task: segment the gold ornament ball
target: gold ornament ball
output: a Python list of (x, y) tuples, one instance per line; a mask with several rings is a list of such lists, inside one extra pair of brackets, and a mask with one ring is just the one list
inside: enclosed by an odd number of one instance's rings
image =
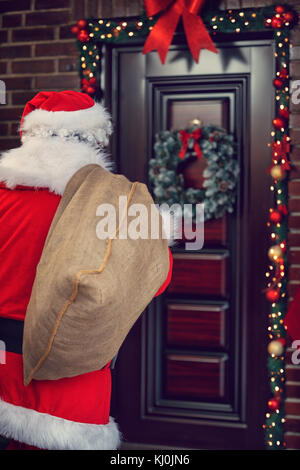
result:
[(276, 356), (279, 356), (283, 354), (284, 349), (282, 343), (278, 341), (274, 340), (270, 342), (268, 346), (268, 351), (270, 355), (272, 354)]
[(270, 260), (275, 261), (276, 261), (283, 256), (283, 252), (280, 246), (278, 245), (274, 245), (273, 247), (272, 245), (268, 251), (268, 255)]
[(192, 128), (194, 126), (201, 127), (202, 127), (202, 122), (199, 118), (195, 118), (189, 122), (189, 124)]
[(271, 168), (270, 173), (273, 179), (276, 180), (283, 180), (285, 177), (285, 173), (282, 169), (280, 165), (276, 165)]

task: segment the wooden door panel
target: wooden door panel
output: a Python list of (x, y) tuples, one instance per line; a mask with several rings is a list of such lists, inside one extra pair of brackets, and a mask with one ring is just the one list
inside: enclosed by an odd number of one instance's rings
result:
[[(207, 221), (204, 226), (204, 248), (208, 248), (213, 245), (225, 247), (227, 244), (227, 217), (223, 216), (222, 218), (214, 219)], [(189, 241), (194, 241), (196, 237), (197, 229), (195, 225), (193, 224), (190, 232), (186, 227), (185, 232), (182, 228), (182, 242)]]
[[(128, 335), (120, 351), (114, 373), (113, 394), (113, 411), (127, 440), (184, 448), (209, 449), (245, 449), (264, 448), (262, 425), (265, 415), (266, 391), (262, 385), (267, 383), (265, 363), (266, 339), (265, 334), (267, 321), (263, 313), (268, 307), (263, 295), (265, 260), (268, 241), (261, 238), (271, 197), (267, 172), (270, 157), (268, 147), (273, 114), (274, 90), (269, 85), (273, 79), (274, 63), (273, 39), (271, 35), (251, 41), (241, 36), (240, 42), (216, 40), (219, 54), (202, 51), (199, 63), (191, 63), (185, 40), (178, 35), (178, 44), (172, 45), (165, 65), (161, 64), (156, 52), (142, 56), (142, 42), (132, 40), (127, 44), (105, 46), (106, 73), (104, 74), (107, 104), (112, 111), (115, 127), (112, 151), (119, 172), (124, 174), (132, 181), (137, 180), (148, 183), (148, 159), (152, 157), (155, 134), (164, 129), (183, 127), (188, 119), (198, 117), (206, 123), (220, 124), (233, 134), (237, 142), (237, 158), (241, 168), (235, 212), (222, 218), (205, 223), (204, 248), (198, 252), (185, 252), (184, 239), (172, 250), (174, 258), (174, 272), (171, 285), (164, 294), (153, 301)], [(205, 161), (198, 161), (186, 167), (184, 176), (186, 186), (202, 187)]]
[(226, 340), (226, 310), (223, 306), (179, 304), (169, 304), (167, 310), (167, 346), (170, 347), (182, 346), (186, 348), (211, 348), (220, 349), (224, 348)]
[(167, 360), (166, 387), (166, 397), (189, 400), (202, 399), (222, 399), (225, 395), (226, 367), (227, 362), (225, 357), (215, 357), (200, 355), (196, 356), (182, 355), (168, 355)]
[(222, 254), (203, 254), (197, 253), (193, 254), (187, 253), (174, 253), (173, 258), (173, 270), (172, 279), (168, 289), (168, 293), (174, 293), (197, 294), (222, 296), (226, 296), (226, 253)]

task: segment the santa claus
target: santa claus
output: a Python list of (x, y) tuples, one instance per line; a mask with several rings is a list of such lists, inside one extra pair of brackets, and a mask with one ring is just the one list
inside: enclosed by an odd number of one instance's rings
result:
[[(71, 377), (64, 377), (57, 380), (31, 380), (28, 386), (24, 385), (22, 352), (24, 321), (30, 299), (38, 265), (49, 229), (68, 182), (76, 172), (86, 165), (96, 164), (112, 172), (112, 164), (103, 150), (112, 131), (110, 116), (101, 104), (94, 102), (87, 94), (71, 91), (56, 92), (39, 92), (25, 107), (21, 121), (20, 130), (22, 145), (1, 155), (0, 165), (0, 340), (5, 346), (5, 358), (0, 365), (0, 435), (11, 440), (8, 449), (59, 449), (63, 450), (92, 449), (117, 449), (120, 444), (120, 434), (117, 424), (110, 415), (111, 381), (110, 360), (103, 368)], [(156, 295), (162, 293), (170, 281), (172, 264), (167, 278)]]

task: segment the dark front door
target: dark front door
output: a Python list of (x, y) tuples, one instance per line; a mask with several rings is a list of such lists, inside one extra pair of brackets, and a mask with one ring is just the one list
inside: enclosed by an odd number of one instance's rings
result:
[[(148, 161), (153, 155), (154, 136), (159, 130), (184, 128), (194, 118), (198, 118), (205, 124), (218, 124), (233, 133), (238, 143), (237, 156), (241, 169), (235, 214), (205, 224), (205, 244), (202, 250), (187, 251), (181, 246), (173, 248), (174, 270), (172, 282), (166, 293), (153, 301), (133, 328), (121, 348), (114, 373), (113, 388), (114, 392), (113, 409), (126, 441), (187, 448), (210, 449), (256, 449), (263, 447), (263, 422), (267, 396), (266, 351), (267, 305), (262, 294), (267, 250), (266, 221), (270, 199), (267, 170), (270, 159), (268, 147), (273, 111), (273, 45), (270, 39), (217, 43), (219, 55), (202, 50), (199, 64), (194, 64), (184, 44), (173, 45), (164, 66), (160, 62), (156, 51), (144, 57), (140, 43), (106, 47), (106, 98), (115, 123), (115, 134), (112, 149), (118, 172), (125, 174), (129, 179), (148, 183)], [(191, 167), (185, 171), (190, 185), (197, 184), (199, 169)]]

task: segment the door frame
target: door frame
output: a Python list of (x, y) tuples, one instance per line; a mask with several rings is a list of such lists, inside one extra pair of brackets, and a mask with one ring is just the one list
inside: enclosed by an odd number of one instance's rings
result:
[[(115, 371), (113, 373), (113, 411), (121, 425), (129, 420), (139, 426), (143, 423), (145, 432), (140, 435), (139, 442), (154, 442), (159, 440), (160, 444), (178, 446), (182, 446), (182, 440), (173, 437), (171, 441), (167, 437), (170, 427), (171, 419), (152, 414), (150, 418), (144, 410), (150, 405), (145, 402), (145, 394), (140, 403), (140, 390), (141, 384), (149, 383), (149, 375), (145, 368), (147, 354), (151, 349), (148, 332), (153, 330), (153, 305), (150, 305), (147, 311), (135, 325), (128, 336), (120, 351)], [(253, 448), (264, 448), (263, 433), (260, 427), (263, 422), (267, 397), (267, 341), (265, 333), (267, 326), (267, 318), (262, 313), (269, 310), (269, 305), (261, 294), (259, 306), (254, 305), (254, 300), (249, 295), (249, 310), (257, 308), (262, 312), (259, 323), (248, 325), (253, 331), (252, 345), (253, 355), (248, 361), (247, 370), (252, 369), (252, 382), (254, 387), (258, 392), (258, 397), (251, 397), (258, 405), (252, 411), (252, 420), (249, 431), (251, 435), (251, 442), (246, 442), (240, 431), (246, 427), (245, 423), (231, 421), (228, 425), (228, 430), (237, 449)], [(249, 173), (256, 173), (261, 176), (256, 181), (245, 178), (242, 201), (244, 205), (250, 191), (251, 197), (249, 204), (254, 210), (249, 214), (249, 207), (243, 207), (245, 216), (241, 230), (244, 246), (251, 245), (248, 240), (252, 239), (252, 248), (258, 243), (260, 244), (260, 253), (266, 253), (268, 245), (267, 240), (262, 242), (260, 234), (256, 234), (255, 240), (249, 232), (249, 228), (257, 223), (255, 214), (257, 209), (261, 209), (262, 202), (255, 197), (255, 188), (250, 186), (261, 184), (262, 180), (267, 187), (266, 165), (258, 160), (250, 161)], [(140, 50), (144, 42), (138, 39), (133, 42), (121, 44), (106, 44), (103, 50), (105, 67), (102, 76), (105, 92), (105, 102), (115, 119), (115, 135), (118, 136), (118, 103), (116, 73), (112, 73), (113, 68), (118, 65), (118, 57), (114, 52), (117, 48), (124, 51), (128, 48)], [(198, 448), (193, 438), (198, 433), (205, 432), (204, 448), (231, 448), (224, 446), (223, 437), (223, 432), (211, 423), (202, 418), (202, 425), (196, 424), (194, 418), (182, 418), (183, 433), (187, 436), (186, 443), (193, 442), (193, 447)], [(260, 290), (263, 274), (265, 270), (265, 260), (254, 252), (242, 255), (252, 259), (256, 257), (256, 262), (248, 265), (248, 273), (243, 282), (243, 292), (247, 292), (248, 287), (246, 278), (253, 280), (254, 285), (253, 290)], [(249, 35), (242, 37), (237, 41), (230, 40), (229, 36), (216, 35), (214, 39), (218, 48), (224, 44), (229, 47), (249, 44), (253, 45), (253, 41), (249, 40)], [(263, 32), (261, 39), (255, 38), (258, 44), (268, 45), (274, 49), (273, 34)], [(170, 50), (181, 48), (186, 50), (183, 36), (178, 35)], [(119, 152), (118, 141), (115, 136), (112, 143), (112, 154), (117, 156)], [(265, 192), (265, 198), (263, 202), (265, 215), (270, 202), (270, 193)], [(129, 394), (133, 402), (140, 404), (134, 408), (126, 407), (126, 398)], [(125, 437), (129, 439), (138, 439), (129, 433)], [(245, 367), (241, 367), (240, 373), (245, 375)], [(116, 394), (121, 386), (122, 396)], [(241, 341), (245, 338), (246, 331), (243, 331)], [(259, 364), (260, 368), (252, 367), (255, 363)], [(149, 129), (148, 139), (151, 139), (151, 133)], [(157, 440), (158, 430), (161, 437)], [(127, 364), (136, 364), (129, 368)], [(118, 405), (121, 403), (122, 412)], [(247, 131), (243, 134), (247, 138)], [(246, 407), (250, 404), (244, 403)], [(257, 438), (252, 437), (257, 434)]]

